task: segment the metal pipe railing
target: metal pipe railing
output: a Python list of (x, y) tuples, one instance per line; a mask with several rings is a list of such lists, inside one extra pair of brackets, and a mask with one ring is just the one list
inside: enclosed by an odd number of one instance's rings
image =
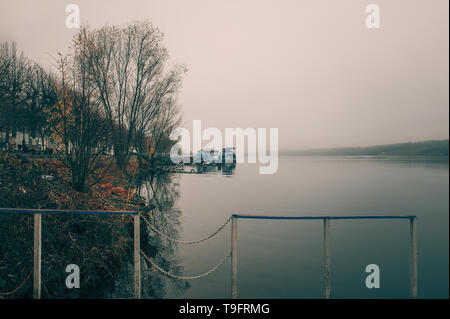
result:
[(102, 211), (80, 210), (67, 210), (45, 209), (34, 209), (14, 208), (0, 208), (0, 213), (35, 213), (58, 214), (89, 214), (96, 215), (100, 214), (113, 215), (139, 215), (139, 212), (129, 211)]
[[(237, 251), (238, 247), (237, 232), (238, 219), (282, 220), (323, 220), (324, 224), (324, 268), (325, 298), (331, 298), (331, 277), (330, 248), (330, 220), (336, 220), (379, 219), (410, 219), (410, 225), (411, 246), (410, 251), (411, 256), (410, 265), (410, 289), (412, 298), (416, 298), (418, 289), (418, 247), (417, 224), (417, 217), (412, 215), (367, 215), (345, 216), (280, 216), (254, 215), (232, 214), (231, 219), (232, 275), (232, 298), (236, 299), (238, 295), (237, 280), (238, 282), (238, 256)], [(97, 214), (120, 215), (133, 215), (134, 219), (134, 294), (135, 298), (141, 298), (140, 239), (140, 213), (131, 211), (103, 211), (69, 210), (30, 209), (4, 208), (0, 208), (0, 213), (30, 213), (34, 214), (33, 282), (33, 297), (38, 300), (41, 296), (41, 217), (42, 213), (55, 214)]]
[(37, 299), (41, 299), (41, 263), (42, 241), (42, 223), (41, 221), (43, 213), (48, 214), (90, 214), (94, 215), (98, 214), (117, 215), (133, 215), (134, 219), (134, 297), (138, 299), (140, 298), (141, 283), (140, 268), (140, 216), (139, 212), (127, 211), (99, 211), (77, 210), (60, 210), (42, 209), (0, 208), (0, 213), (32, 213), (34, 218), (33, 239), (33, 298)]
[(330, 220), (346, 220), (369, 219), (406, 219), (410, 220), (410, 231), (411, 241), (410, 252), (411, 256), (410, 265), (410, 290), (411, 298), (417, 298), (418, 284), (418, 247), (417, 224), (417, 217), (412, 215), (367, 215), (345, 216), (278, 216), (254, 215), (232, 214), (232, 228), (231, 232), (232, 244), (232, 298), (236, 299), (238, 294), (237, 279), (238, 278), (237, 271), (237, 219), (244, 219), (277, 220), (323, 220), (324, 224), (324, 287), (324, 294), (326, 299), (331, 298), (331, 282), (330, 243)]

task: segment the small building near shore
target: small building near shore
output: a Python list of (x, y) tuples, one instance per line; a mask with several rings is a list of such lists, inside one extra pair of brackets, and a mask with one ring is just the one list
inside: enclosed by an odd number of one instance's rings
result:
[(28, 146), (40, 146), (43, 150), (49, 147), (49, 137), (33, 137), (27, 132), (17, 131), (14, 133), (10, 132), (8, 137), (6, 132), (0, 132), (0, 149), (3, 149), (9, 146), (10, 149), (14, 150), (18, 150), (20, 145), (24, 144)]

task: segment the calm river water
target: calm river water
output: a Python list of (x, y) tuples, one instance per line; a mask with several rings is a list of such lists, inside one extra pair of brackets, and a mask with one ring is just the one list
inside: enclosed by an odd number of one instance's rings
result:
[[(239, 164), (232, 174), (220, 171), (204, 174), (173, 174), (172, 179), (178, 195), (174, 205), (178, 212), (179, 239), (194, 240), (215, 231), (233, 213), (279, 215), (368, 215), (405, 214), (418, 216), (419, 242), (419, 298), (448, 298), (449, 284), (449, 171), (448, 158), (442, 160), (393, 157), (307, 157), (288, 156), (280, 157), (278, 173), (271, 175), (259, 175), (257, 164)], [(323, 221), (276, 221), (238, 220), (238, 289), (240, 298), (323, 298)], [(331, 221), (331, 278), (333, 298), (409, 298), (409, 220), (404, 220)], [(230, 251), (230, 224), (224, 230), (208, 241), (195, 245), (178, 245), (173, 249), (179, 274), (195, 275), (208, 270)], [(223, 266), (209, 276), (185, 284), (161, 276), (165, 284), (165, 298), (229, 298), (231, 293), (231, 260), (227, 259)], [(365, 285), (365, 266), (376, 263), (380, 268), (381, 285), (379, 289), (367, 289)]]

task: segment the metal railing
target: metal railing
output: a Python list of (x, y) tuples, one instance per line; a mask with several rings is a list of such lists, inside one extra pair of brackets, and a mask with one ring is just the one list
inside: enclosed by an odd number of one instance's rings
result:
[(370, 215), (348, 216), (278, 216), (234, 214), (217, 230), (210, 235), (200, 240), (190, 241), (181, 241), (173, 238), (159, 231), (144, 218), (147, 225), (154, 231), (169, 240), (184, 244), (195, 244), (211, 238), (219, 232), (231, 221), (231, 254), (228, 255), (212, 269), (203, 274), (196, 276), (183, 276), (170, 274), (159, 267), (140, 250), (140, 213), (131, 211), (100, 211), (66, 210), (26, 209), (0, 208), (0, 213), (32, 213), (34, 217), (33, 276), (33, 297), (37, 299), (41, 298), (41, 214), (96, 214), (119, 215), (134, 215), (134, 297), (138, 299), (141, 297), (141, 283), (140, 254), (158, 270), (164, 274), (170, 277), (183, 280), (188, 280), (200, 278), (211, 273), (219, 267), (231, 255), (232, 260), (231, 263), (232, 270), (231, 281), (231, 297), (235, 300), (238, 296), (238, 248), (237, 231), (238, 219), (281, 220), (323, 220), (324, 235), (323, 239), (324, 255), (324, 294), (327, 299), (331, 297), (331, 285), (330, 240), (330, 224), (331, 220), (352, 220), (375, 219), (405, 219), (410, 221), (410, 236), (411, 240), (410, 251), (410, 290), (411, 298), (416, 298), (418, 289), (418, 250), (417, 217), (412, 215)]
[(140, 298), (141, 277), (140, 272), (140, 215), (138, 212), (126, 211), (99, 211), (77, 210), (61, 210), (39, 209), (26, 209), (4, 208), (0, 208), (0, 213), (30, 213), (34, 215), (33, 240), (33, 298), (37, 299), (41, 299), (41, 263), (42, 241), (42, 222), (41, 224), (42, 214), (74, 214), (95, 215), (99, 214), (110, 215), (133, 215), (134, 219), (134, 297), (138, 299)]
[(326, 300), (331, 298), (331, 279), (330, 275), (331, 271), (330, 254), (330, 220), (337, 220), (388, 219), (405, 219), (410, 220), (410, 235), (411, 239), (410, 252), (411, 256), (410, 263), (410, 292), (411, 298), (417, 298), (418, 276), (418, 247), (417, 224), (417, 217), (410, 215), (370, 215), (348, 216), (278, 216), (250, 215), (234, 214), (232, 217), (231, 237), (232, 255), (232, 298), (236, 299), (238, 295), (237, 277), (238, 271), (238, 256), (237, 251), (238, 247), (237, 234), (237, 223), (238, 219), (280, 220), (323, 220), (324, 234), (323, 245), (324, 243), (324, 292)]

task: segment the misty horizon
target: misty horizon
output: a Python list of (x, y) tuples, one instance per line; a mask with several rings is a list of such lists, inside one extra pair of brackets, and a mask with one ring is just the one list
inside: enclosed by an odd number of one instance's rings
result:
[(367, 148), (374, 147), (389, 146), (393, 145), (410, 144), (422, 143), (433, 142), (441, 142), (449, 141), (448, 137), (447, 139), (435, 139), (425, 140), (405, 141), (385, 144), (381, 144), (359, 145), (344, 145), (333, 147), (310, 148), (300, 149), (280, 149), (279, 152), (284, 153), (282, 152), (297, 151), (305, 151), (326, 150), (336, 149), (355, 148)]
[[(279, 128), (279, 151), (369, 146), (432, 140), (448, 139), (449, 124), (448, 73), (448, 1), (377, 1), (381, 11), (381, 29), (369, 30), (364, 25), (366, 1), (339, 3), (329, 1), (280, 1), (275, 7), (271, 1), (199, 1), (184, 3), (159, 1), (129, 1), (125, 3), (117, 1), (79, 1), (81, 24), (95, 28), (105, 25), (124, 25), (135, 20), (149, 20), (165, 34), (165, 40), (172, 62), (186, 65), (188, 70), (178, 99), (183, 113), (183, 126), (192, 131), (192, 120), (201, 119), (206, 127), (216, 127), (223, 130), (228, 127)], [(50, 69), (57, 52), (65, 53), (78, 29), (67, 29), (64, 24), (67, 14), (64, 9), (68, 1), (35, 1), (1, 2), (0, 41), (15, 41), (27, 57)]]

